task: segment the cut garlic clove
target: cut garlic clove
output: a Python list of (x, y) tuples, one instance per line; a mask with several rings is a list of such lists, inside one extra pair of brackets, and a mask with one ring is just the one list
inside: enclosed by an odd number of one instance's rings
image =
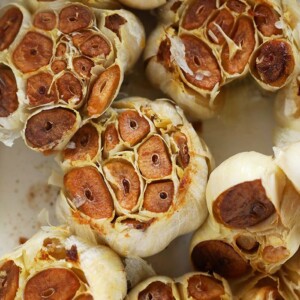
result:
[(116, 195), (117, 200), (121, 207), (126, 210), (131, 211), (135, 208), (138, 203), (140, 197), (141, 189), (141, 184), (138, 176), (134, 168), (128, 161), (119, 159), (113, 159), (105, 163), (103, 168), (105, 176), (110, 183)]
[(171, 174), (172, 170), (172, 165), (170, 157), (164, 141), (158, 136), (154, 135), (138, 147), (138, 165), (142, 175), (146, 178), (151, 179), (160, 179), (166, 177)]
[(103, 148), (104, 146), (103, 153), (105, 157), (107, 157), (109, 156), (109, 152), (116, 148), (120, 141), (118, 134), (118, 132), (114, 124), (109, 124), (104, 132), (103, 137)]
[(72, 4), (66, 7), (65, 7), (60, 11), (59, 16), (58, 29), (64, 33), (68, 33), (67, 34), (84, 29), (85, 29), (91, 26), (93, 20), (93, 16), (92, 13), (89, 8), (83, 5), (79, 4)]
[[(280, 203), (285, 183), (285, 176), (272, 160), (272, 158), (255, 152), (246, 152), (235, 155), (224, 162), (212, 172), (206, 191), (208, 208), (210, 212), (216, 219), (219, 222), (230, 228), (247, 228), (257, 225), (276, 214), (280, 207)], [(236, 209), (231, 208), (232, 203)], [(243, 168), (239, 167), (243, 164)]]
[(51, 31), (52, 30), (56, 27), (57, 23), (57, 19), (56, 14), (52, 11), (50, 10), (46, 11), (40, 11), (38, 12), (34, 15), (33, 24), (36, 28), (47, 31)]
[(15, 299), (19, 285), (19, 278), (20, 268), (15, 264), (13, 260), (8, 260), (1, 264), (0, 262), (0, 265), (0, 298), (5, 299)]
[(24, 37), (15, 49), (12, 55), (13, 62), (15, 65), (21, 72), (26, 73), (30, 72), (35, 71), (49, 64), (50, 60), (52, 56), (53, 48), (53, 43), (51, 39), (47, 36), (38, 32), (30, 31), (25, 34)]
[(73, 169), (67, 173), (64, 177), (64, 184), (67, 195), (69, 199), (77, 209), (86, 215), (92, 218), (96, 219), (111, 218), (114, 210), (112, 198), (104, 180), (102, 175), (98, 171), (95, 167), (85, 166), (87, 167), (77, 168)]
[(126, 300), (141, 300), (153, 299), (176, 300), (180, 300), (180, 297), (174, 281), (170, 278), (162, 276), (155, 276), (157, 277), (152, 277), (138, 284), (137, 286), (133, 288), (127, 296)]
[(19, 105), (17, 94), (17, 90), (18, 90), (16, 79), (14, 74), (8, 66), (2, 65), (0, 67), (0, 118), (4, 118), (8, 117), (12, 114), (18, 109)]
[(34, 113), (27, 119), (23, 133), (26, 144), (33, 150), (38, 151), (45, 152), (55, 150), (59, 150), (63, 149), (70, 139), (73, 133), (78, 129), (80, 120), (79, 113), (75, 111), (62, 106), (58, 106), (56, 107), (51, 107), (43, 108), (39, 110)]
[[(190, 250), (192, 262), (196, 269), (202, 272), (216, 273), (221, 276), (227, 279), (233, 279), (242, 277), (247, 275), (251, 270), (248, 260), (237, 251), (230, 242), (231, 232), (226, 230), (219, 229), (218, 227), (210, 217), (194, 235), (191, 242)], [(229, 238), (225, 238), (227, 234)]]
[(235, 0), (228, 0), (225, 2), (227, 7), (232, 11), (236, 13), (241, 14), (245, 12), (247, 8), (247, 3), (246, 5), (245, 1)]
[(118, 122), (120, 135), (123, 140), (124, 141), (130, 144), (130, 146), (134, 146), (135, 145), (148, 135), (150, 131), (150, 126), (147, 120), (136, 111), (127, 110), (127, 111), (122, 112), (118, 117)]
[(77, 74), (78, 75), (84, 78), (90, 78), (92, 74), (91, 73), (91, 69), (95, 66), (93, 61), (87, 58), (82, 56), (83, 57), (77, 57), (73, 59), (73, 64), (74, 70)]
[(225, 279), (221, 277), (216, 274), (211, 275), (206, 273), (196, 272), (188, 273), (179, 278), (176, 279), (177, 285), (182, 299), (193, 299), (197, 300), (208, 299), (221, 299), (228, 300), (232, 299), (231, 291), (228, 283)]
[(58, 94), (54, 84), (53, 83), (53, 76), (49, 73), (43, 72), (41, 72), (31, 76), (27, 79), (27, 82), (26, 93), (29, 100), (29, 105), (33, 107), (44, 105), (50, 103), (54, 104), (58, 102)]
[(187, 9), (183, 17), (181, 26), (185, 29), (187, 30), (191, 30), (199, 28), (206, 22), (208, 17), (214, 12), (217, 7), (216, 6), (216, 0), (197, 0), (192, 2), (192, 3)]
[(174, 185), (172, 181), (165, 181), (161, 182), (153, 182), (148, 185), (145, 190), (144, 195), (143, 209), (156, 213), (162, 213), (167, 212), (172, 204), (175, 192), (174, 189)]
[(21, 10), (16, 6), (11, 6), (13, 7), (7, 7), (6, 11), (1, 15), (0, 20), (0, 30), (1, 36), (0, 47), (0, 51), (2, 51), (8, 48), (12, 44), (20, 30), (22, 23), (23, 19), (23, 15)]
[(227, 73), (231, 75), (238, 74), (242, 74), (248, 70), (249, 60), (256, 46), (256, 35), (255, 28), (253, 22), (251, 18), (245, 16), (241, 16), (237, 21), (231, 35), (232, 40), (233, 44), (226, 43), (223, 48), (221, 53), (222, 65), (224, 69)]
[(72, 164), (78, 161), (93, 161), (97, 158), (99, 154), (100, 142), (100, 134), (96, 128), (93, 123), (87, 123), (80, 128), (75, 134), (65, 148), (62, 153), (62, 162), (68, 161)]
[(74, 297), (80, 287), (80, 282), (78, 278), (75, 273), (69, 270), (61, 268), (49, 268), (40, 272), (31, 277), (26, 284), (24, 291), (24, 300), (33, 300), (43, 298), (54, 298), (69, 299)]
[(109, 106), (115, 97), (118, 91), (120, 85), (122, 81), (122, 77), (120, 67), (117, 65), (115, 65), (102, 72), (94, 84), (87, 104), (87, 113), (89, 117), (97, 117), (103, 113)]
[(280, 20), (280, 16), (278, 12), (270, 5), (267, 3), (263, 3), (255, 6), (254, 13), (254, 20), (257, 27), (257, 28), (264, 37), (270, 37), (274, 35), (280, 35), (283, 33), (282, 28), (278, 28), (277, 24)]
[(254, 54), (251, 63), (251, 72), (256, 81), (263, 87), (270, 90), (274, 91), (279, 89), (283, 87), (290, 81), (291, 77), (295, 70), (295, 57), (293, 47), (288, 41), (281, 39), (274, 39), (266, 42), (259, 47)]

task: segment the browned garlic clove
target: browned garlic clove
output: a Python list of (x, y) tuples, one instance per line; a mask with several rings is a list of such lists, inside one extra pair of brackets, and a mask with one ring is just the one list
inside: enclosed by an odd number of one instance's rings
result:
[(277, 28), (276, 25), (277, 22), (280, 21), (280, 16), (278, 12), (270, 5), (267, 3), (262, 3), (255, 6), (254, 13), (254, 17), (255, 23), (258, 29), (262, 34), (262, 35), (266, 37), (270, 37), (274, 35), (281, 35), (283, 32), (281, 28)]
[(71, 33), (75, 31), (77, 31), (88, 28), (90, 26), (93, 19), (92, 13), (88, 7), (78, 4), (72, 4), (66, 7), (65, 7), (61, 10), (59, 14), (59, 18), (58, 29), (64, 33)]
[(54, 108), (42, 110), (30, 116), (26, 123), (24, 133), (27, 144), (34, 149), (37, 149), (41, 151), (44, 151), (53, 149), (66, 139), (66, 137), (69, 136), (72, 131), (77, 128), (77, 114), (73, 111), (69, 109), (62, 107), (54, 107)]
[(7, 9), (5, 13), (1, 16), (0, 21), (0, 51), (2, 51), (8, 48), (12, 43), (15, 39), (20, 29), (23, 19), (23, 15), (21, 11), (18, 7), (12, 7), (8, 9)]
[(80, 287), (80, 283), (75, 273), (70, 270), (62, 268), (50, 268), (40, 272), (31, 277), (26, 284), (24, 291), (24, 300), (35, 300), (43, 298), (60, 299), (70, 299), (74, 297), (77, 291)]
[(25, 36), (17, 46), (13, 53), (13, 61), (15, 65), (21, 72), (26, 73), (38, 70), (40, 68), (49, 64), (50, 60), (52, 56), (53, 46), (52, 40), (48, 37), (42, 34), (37, 32), (30, 31), (25, 34)]
[(9, 67), (2, 65), (0, 65), (0, 118), (7, 117), (18, 109), (19, 105), (18, 99), (17, 96), (17, 90), (18, 90), (17, 86), (16, 79), (12, 71)]
[(145, 288), (145, 289), (140, 292), (138, 296), (138, 300), (158, 299), (170, 300), (174, 300), (172, 289), (169, 285), (164, 283), (160, 281), (155, 281), (151, 283)]
[(58, 102), (58, 94), (54, 84), (53, 83), (53, 76), (49, 73), (44, 72), (40, 72), (28, 78), (27, 83), (26, 91), (28, 99), (29, 99), (29, 104), (32, 106), (36, 106), (43, 105), (49, 103), (54, 103)]
[(89, 166), (78, 168), (73, 169), (67, 173), (64, 177), (64, 183), (65, 189), (69, 199), (77, 209), (86, 215), (92, 218), (97, 219), (108, 218), (112, 217), (114, 209), (112, 198), (103, 177), (95, 167)]
[(93, 61), (85, 57), (81, 56), (82, 57), (77, 57), (73, 59), (73, 63), (74, 71), (80, 76), (86, 78), (90, 78), (91, 76), (91, 70), (94, 66), (95, 65)]
[(19, 278), (20, 268), (11, 260), (9, 260), (0, 265), (0, 297), (1, 299), (10, 300), (15, 299), (16, 294), (19, 287)]
[(106, 129), (103, 135), (104, 153), (105, 154), (107, 155), (107, 153), (115, 148), (119, 143), (120, 142), (117, 130), (114, 124), (109, 124)]
[(233, 247), (225, 242), (218, 240), (209, 240), (198, 243), (192, 250), (191, 256), (193, 263), (198, 270), (206, 272), (214, 272), (226, 278), (238, 278), (248, 273), (250, 269), (248, 264), (233, 248)]
[(149, 179), (158, 179), (163, 178), (171, 174), (172, 170), (172, 165), (169, 154), (164, 141), (160, 137), (155, 135), (151, 137), (141, 145), (138, 149), (138, 165), (141, 172), (143, 176)]
[(33, 21), (33, 25), (37, 28), (42, 30), (49, 31), (53, 30), (56, 26), (57, 25), (56, 14), (52, 11), (48, 10), (50, 11), (41, 11), (35, 14)]
[[(54, 60), (51, 65), (51, 69), (55, 75), (56, 74), (57, 74), (63, 71), (67, 68), (67, 64), (66, 61), (62, 60)], [(75, 65), (74, 67), (75, 71), (76, 71)]]
[(107, 179), (110, 183), (116, 195), (117, 200), (121, 207), (126, 210), (130, 211), (134, 209), (138, 202), (140, 195), (141, 191), (140, 186), (140, 181), (136, 171), (131, 163), (123, 159), (112, 159), (106, 163), (103, 167), (105, 175)]
[(136, 111), (127, 110), (123, 112), (118, 116), (118, 125), (121, 138), (126, 142), (127, 142), (132, 146), (136, 145), (139, 142), (149, 134), (150, 130), (150, 126), (148, 121)]
[(179, 149), (178, 160), (179, 164), (182, 168), (186, 168), (189, 164), (190, 160), (189, 149), (187, 143), (187, 138), (184, 134), (180, 132), (176, 132), (173, 136), (174, 140), (177, 145), (177, 146)]
[(172, 181), (165, 181), (161, 182), (153, 182), (148, 185), (145, 191), (144, 196), (143, 208), (146, 210), (156, 213), (160, 213), (167, 212), (172, 204), (174, 196), (174, 185)]
[(67, 146), (62, 153), (63, 160), (78, 161), (90, 160), (93, 161), (96, 157), (99, 151), (100, 144), (99, 141), (100, 140), (99, 133), (95, 126), (89, 123), (87, 123), (80, 128), (75, 134), (72, 138)]
[(121, 79), (121, 71), (119, 65), (113, 65), (100, 74), (93, 87), (87, 104), (87, 112), (89, 117), (96, 117), (102, 114), (108, 107), (112, 101), (118, 89)]

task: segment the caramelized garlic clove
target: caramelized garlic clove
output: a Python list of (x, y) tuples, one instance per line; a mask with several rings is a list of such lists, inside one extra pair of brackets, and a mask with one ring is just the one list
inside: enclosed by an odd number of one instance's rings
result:
[(173, 202), (175, 191), (174, 187), (174, 183), (171, 181), (165, 181), (161, 182), (153, 182), (149, 184), (148, 185), (144, 193), (143, 209), (144, 209), (151, 212), (158, 213), (163, 213), (168, 211)]
[(83, 5), (79, 4), (72, 4), (66, 7), (65, 7), (61, 10), (59, 14), (59, 18), (58, 29), (62, 32), (67, 34), (84, 29), (88, 28), (91, 24), (93, 20), (93, 15), (90, 9), (87, 7)]
[(15, 299), (17, 292), (19, 288), (19, 274), (21, 269), (15, 264), (13, 260), (8, 260), (1, 265), (0, 266), (0, 298), (3, 299), (8, 300)]
[(10, 68), (6, 66), (2, 65), (0, 65), (0, 118), (4, 118), (8, 117), (18, 109), (19, 105), (17, 94), (18, 89), (16, 79), (14, 74)]
[(12, 8), (8, 8), (0, 18), (0, 51), (2, 51), (6, 49), (12, 44), (16, 37), (19, 32), (23, 19), (23, 15), (21, 11), (18, 7), (14, 6), (10, 7)]
[(266, 42), (259, 47), (255, 53), (252, 59), (251, 67), (251, 71), (254, 77), (258, 82), (272, 87), (278, 89), (282, 87), (288, 83), (288, 81), (293, 73), (295, 68), (295, 59), (292, 46), (288, 41), (280, 39), (274, 39)]
[(78, 125), (78, 113), (72, 110), (68, 109), (64, 107), (55, 107), (53, 108), (43, 109), (32, 115), (28, 118), (25, 126), (24, 135), (26, 142), (29, 146), (35, 150), (42, 151), (52, 150), (64, 145), (68, 140), (72, 132), (77, 129)]
[(118, 132), (114, 124), (112, 123), (106, 127), (106, 128), (103, 135), (103, 142), (104, 146), (103, 147), (104, 155), (107, 156), (110, 151), (116, 148), (120, 141), (118, 134)]
[(53, 83), (53, 77), (50, 73), (42, 72), (41, 72), (36, 74), (29, 77), (27, 81), (26, 93), (29, 100), (29, 105), (32, 106), (38, 106), (50, 103), (57, 103), (58, 101), (58, 94), (54, 84)]
[(223, 192), (213, 203), (213, 211), (215, 219), (231, 228), (242, 229), (257, 225), (268, 218), (276, 212), (273, 204), (267, 196), (261, 180), (255, 180), (253, 181), (243, 182)]
[(102, 37), (99, 35), (94, 34), (90, 37), (81, 44), (80, 44), (79, 48), (82, 54), (87, 56), (91, 58), (96, 58), (94, 57), (102, 56), (106, 57), (110, 54), (111, 50), (109, 43)]
[(70, 72), (67, 72), (57, 79), (56, 83), (59, 95), (59, 98), (66, 102), (67, 103), (74, 105), (80, 105), (83, 99), (83, 89), (82, 85), (80, 81), (74, 74)]
[(204, 24), (207, 19), (216, 9), (216, 0), (194, 0), (188, 7), (183, 17), (181, 26), (185, 29), (188, 30), (193, 30), (199, 28)]
[[(66, 68), (67, 70), (67, 64), (65, 60), (54, 60), (51, 64), (51, 69), (54, 74), (57, 74), (65, 70)], [(76, 69), (75, 67), (74, 65), (74, 69)]]
[(236, 49), (232, 49), (233, 45), (227, 44), (224, 45), (221, 53), (221, 57), (222, 65), (225, 71), (231, 75), (238, 74), (242, 74), (245, 70), (249, 64), (249, 60), (255, 49), (256, 45), (256, 34), (254, 25), (252, 19), (246, 16), (241, 16), (236, 22), (235, 26), (231, 35), (232, 40), (235, 45)]
[(278, 12), (270, 5), (267, 3), (262, 3), (255, 6), (254, 11), (254, 20), (258, 30), (259, 30), (262, 35), (266, 37), (270, 37), (274, 35), (281, 35), (283, 32), (281, 28), (276, 28), (276, 23), (280, 21), (280, 16)]
[(31, 277), (26, 284), (24, 291), (24, 300), (35, 300), (43, 298), (62, 299), (70, 299), (74, 297), (77, 291), (80, 287), (80, 282), (76, 275), (70, 270), (62, 268), (49, 268), (38, 273)]
[(232, 11), (236, 13), (241, 14), (245, 12), (247, 8), (247, 5), (243, 2), (239, 0), (227, 0), (226, 2), (226, 6)]
[(64, 187), (66, 191), (67, 196), (77, 209), (86, 215), (92, 218), (96, 219), (111, 218), (113, 214), (114, 210), (113, 201), (111, 195), (105, 182), (103, 179), (103, 177), (95, 167), (89, 166), (85, 166), (87, 167), (75, 168), (68, 172), (64, 177)]
[(35, 71), (49, 64), (50, 60), (52, 56), (53, 48), (53, 41), (49, 37), (37, 32), (29, 31), (25, 35), (15, 49), (12, 55), (13, 62), (15, 65), (21, 72), (26, 73)]
[(184, 134), (180, 132), (176, 132), (173, 136), (175, 143), (176, 143), (179, 150), (178, 157), (178, 162), (181, 167), (185, 169), (189, 164), (190, 160), (190, 157), (188, 145), (187, 138)]
[(116, 195), (117, 200), (121, 207), (126, 210), (131, 211), (135, 208), (138, 202), (140, 195), (141, 191), (140, 186), (141, 184), (138, 176), (132, 164), (127, 161), (123, 159), (112, 159), (105, 164), (103, 168), (105, 175), (107, 179), (111, 185)]
[(87, 123), (80, 128), (75, 134), (70, 141), (62, 153), (63, 161), (68, 160), (72, 162), (75, 161), (92, 161), (96, 158), (99, 151), (100, 143), (100, 135), (98, 131), (95, 126), (90, 123)]
[(95, 66), (94, 62), (86, 57), (80, 56), (81, 57), (76, 57), (73, 59), (73, 63), (74, 71), (80, 76), (84, 78), (90, 78), (92, 74), (91, 73), (92, 68)]
[(160, 137), (155, 135), (151, 137), (146, 141), (141, 144), (138, 149), (138, 165), (142, 175), (146, 178), (151, 179), (160, 179), (165, 177), (171, 175), (172, 169), (172, 165), (168, 150), (166, 146), (164, 141)]
[(47, 31), (51, 31), (52, 30), (56, 27), (57, 23), (56, 14), (55, 15), (54, 11), (48, 10), (44, 11), (40, 11), (38, 12), (34, 15), (33, 24), (36, 28)]
[(118, 119), (118, 124), (120, 135), (123, 140), (123, 141), (127, 142), (132, 146), (136, 145), (139, 142), (149, 134), (150, 130), (150, 126), (148, 121), (136, 111), (128, 110), (125, 111), (119, 114)]
[(87, 113), (89, 117), (98, 117), (106, 110), (113, 100), (117, 93), (121, 82), (121, 71), (119, 65), (113, 65), (101, 73), (100, 75), (94, 84), (90, 95), (87, 104)]
[(250, 269), (248, 263), (236, 252), (232, 246), (225, 242), (220, 240), (207, 240), (198, 243), (192, 250), (191, 257), (193, 263), (198, 270), (205, 272), (213, 272), (218, 274), (226, 278), (238, 278), (248, 273)]

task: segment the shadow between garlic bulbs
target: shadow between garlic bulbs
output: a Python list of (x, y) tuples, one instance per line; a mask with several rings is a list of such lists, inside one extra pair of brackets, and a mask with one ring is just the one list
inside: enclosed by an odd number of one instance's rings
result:
[[(87, 123), (91, 130), (89, 135), (83, 130), (75, 134), (58, 159), (63, 170), (62, 190), (57, 203), (57, 213), (60, 221), (66, 222), (79, 231), (91, 231), (116, 251), (124, 256), (135, 255), (143, 257), (152, 255), (162, 250), (176, 237), (196, 229), (206, 219), (207, 211), (204, 196), (211, 156), (204, 142), (200, 140), (190, 123), (185, 118), (182, 111), (169, 100), (160, 99), (153, 102), (142, 98), (129, 98), (116, 102), (97, 122)], [(83, 152), (88, 154), (82, 156)]]

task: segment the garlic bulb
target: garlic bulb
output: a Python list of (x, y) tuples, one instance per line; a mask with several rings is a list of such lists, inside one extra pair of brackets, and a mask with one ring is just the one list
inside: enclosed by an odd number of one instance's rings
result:
[[(203, 256), (208, 249), (215, 249), (216, 255), (220, 255), (221, 243), (226, 242), (223, 250), (225, 258), (232, 251), (232, 257), (239, 255), (239, 260), (244, 261), (244, 273), (236, 276), (246, 275), (246, 261), (255, 270), (271, 274), (276, 272), (297, 250), (300, 244), (299, 229), (300, 224), (298, 218), (300, 211), (300, 196), (290, 180), (289, 174), (279, 168), (275, 160), (269, 156), (254, 152), (245, 152), (233, 156), (225, 161), (213, 171), (208, 182), (206, 193), (207, 203), (211, 221), (209, 225), (202, 227), (194, 236), (191, 248), (192, 258), (196, 266), (200, 267), (200, 270), (207, 271)], [(230, 278), (234, 269), (229, 269)], [(223, 277), (227, 278), (226, 273), (220, 273)], [(219, 266), (213, 266), (213, 271)]]
[(72, 235), (68, 229), (61, 227), (56, 228), (52, 227), (44, 227), (43, 229), (12, 253), (5, 255), (0, 261), (0, 295), (1, 299), (79, 299), (114, 299), (119, 300), (125, 298), (127, 287), (126, 276), (121, 259), (111, 250), (105, 246), (96, 245)]
[[(0, 31), (3, 31), (3, 40), (0, 45), (1, 89), (4, 90), (8, 85), (12, 86), (11, 94), (1, 98), (0, 127), (0, 140), (10, 145), (13, 139), (21, 130), (29, 114), (31, 119), (39, 109), (46, 109), (53, 108), (57, 105), (63, 105), (70, 109), (80, 110), (81, 117), (85, 119), (96, 118), (105, 112), (117, 95), (123, 80), (124, 73), (134, 66), (143, 48), (145, 36), (142, 24), (133, 14), (123, 9), (112, 10), (117, 6), (110, 0), (90, 7), (81, 3), (66, 1), (38, 1), (34, 0), (26, 1), (20, 0), (17, 5), (13, 3), (0, 8)], [(34, 150), (43, 152), (47, 150), (57, 150), (65, 144), (54, 145), (50, 139), (49, 144), (39, 147), (30, 147)], [(48, 130), (45, 126), (44, 131), (54, 136), (59, 128)], [(25, 141), (29, 146), (33, 143), (23, 134)], [(9, 69), (11, 73), (9, 83), (6, 70)], [(28, 130), (25, 125), (24, 131)]]
[(127, 296), (126, 300), (135, 300), (158, 299), (170, 300), (207, 299), (217, 299), (228, 300), (232, 299), (230, 287), (225, 279), (215, 274), (213, 276), (206, 273), (194, 272), (192, 273), (188, 273), (179, 278), (174, 280), (164, 276), (158, 276), (152, 277), (140, 283), (131, 290)]
[[(262, 88), (269, 91), (275, 91), (285, 86), (291, 81), (298, 63), (298, 54), (294, 44), (296, 39), (293, 35), (295, 17), (291, 17), (285, 5), (278, 1), (271, 0), (262, 2), (247, 0), (210, 0), (178, 1), (172, 0), (158, 10), (160, 22), (148, 40), (145, 52), (146, 72), (148, 77), (153, 84), (174, 99), (187, 113), (188, 117), (194, 120), (212, 117), (222, 108), (225, 92), (224, 86), (234, 80), (246, 76), (250, 72), (255, 79)], [(295, 1), (293, 9), (299, 9), (299, 5)]]
[(185, 118), (181, 110), (168, 100), (157, 100), (153, 102), (143, 98), (128, 98), (117, 102), (101, 117), (96, 121), (85, 123), (73, 137), (59, 156), (58, 160), (64, 172), (61, 193), (57, 203), (58, 218), (74, 227), (78, 234), (93, 231), (113, 249), (124, 256), (150, 256), (162, 250), (176, 237), (199, 227), (207, 216), (207, 210), (204, 198), (210, 154), (205, 144), (201, 141), (192, 127)]

